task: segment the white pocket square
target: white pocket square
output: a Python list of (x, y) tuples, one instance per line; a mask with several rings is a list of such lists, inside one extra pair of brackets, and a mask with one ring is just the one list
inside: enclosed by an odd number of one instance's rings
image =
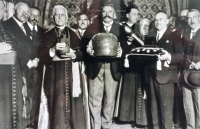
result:
[(169, 43), (169, 40), (167, 40), (166, 43)]

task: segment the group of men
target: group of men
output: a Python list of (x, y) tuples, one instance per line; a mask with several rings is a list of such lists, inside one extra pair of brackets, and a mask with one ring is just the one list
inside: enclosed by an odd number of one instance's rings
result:
[[(20, 2), (15, 5), (14, 10), (14, 15), (6, 21), (1, 21), (0, 26), (0, 49), (3, 48), (0, 53), (5, 56), (11, 52), (16, 52), (15, 60), (15, 64), (2, 64), (0, 67), (1, 79), (0, 77), (1, 87), (0, 111), (4, 114), (0, 118), (0, 127), (5, 128), (15, 128), (19, 129), (30, 128), (38, 128), (38, 120), (42, 81), (47, 99), (50, 124), (49, 129), (108, 129), (112, 128), (113, 116), (117, 117), (120, 121), (133, 122), (136, 127), (139, 125), (151, 129), (171, 129), (173, 124), (174, 94), (174, 88), (177, 84), (182, 88), (184, 110), (186, 118), (185, 128), (190, 129), (195, 129), (200, 128), (200, 114), (199, 112), (200, 104), (198, 95), (200, 91), (187, 81), (183, 79), (186, 71), (194, 69), (198, 72), (200, 69), (200, 47), (199, 43), (200, 14), (198, 10), (194, 9), (183, 11), (185, 18), (178, 28), (172, 27), (173, 20), (169, 23), (168, 15), (164, 12), (157, 12), (155, 15), (154, 25), (152, 25), (150, 20), (146, 18), (140, 20), (139, 25), (137, 23), (139, 9), (134, 5), (126, 8), (125, 15), (128, 20), (120, 23), (115, 22), (116, 14), (113, 4), (110, 1), (101, 3), (101, 15), (90, 26), (90, 20), (86, 13), (82, 12), (77, 15), (77, 27), (72, 29), (66, 26), (68, 18), (67, 9), (62, 5), (54, 5), (52, 16), (55, 27), (45, 32), (42, 28), (37, 25), (40, 17), (40, 10), (36, 7), (30, 7), (25, 3)], [(95, 36), (102, 33), (115, 35), (118, 42), (117, 53), (116, 57), (108, 58), (99, 58), (94, 56), (94, 52), (93, 44)], [(129, 64), (134, 64), (134, 67), (127, 67), (126, 56), (132, 49), (143, 46), (141, 42), (145, 45), (161, 48), (163, 48), (162, 54), (158, 56), (156, 61), (150, 63), (143, 59), (137, 59)], [(0, 11), (0, 20), (2, 20), (5, 9), (4, 0), (0, 0), (0, 4), (2, 11)], [(132, 35), (126, 32), (126, 26), (131, 29)], [(151, 25), (155, 27), (155, 31), (151, 31)], [(46, 69), (43, 76), (43, 67), (45, 64)]]

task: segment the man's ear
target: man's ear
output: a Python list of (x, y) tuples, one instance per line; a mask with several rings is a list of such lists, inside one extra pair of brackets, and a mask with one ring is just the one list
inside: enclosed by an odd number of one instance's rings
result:
[(126, 17), (129, 18), (129, 14), (126, 14)]
[(169, 24), (169, 19), (167, 19), (167, 24)]

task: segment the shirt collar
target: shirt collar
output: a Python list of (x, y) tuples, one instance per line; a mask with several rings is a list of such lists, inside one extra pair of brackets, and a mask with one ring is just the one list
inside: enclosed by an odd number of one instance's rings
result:
[(38, 25), (34, 26), (29, 22), (27, 20), (27, 23), (31, 30), (33, 30), (33, 27), (35, 27), (36, 32), (38, 30), (37, 26)]
[(86, 29), (79, 29), (78, 27), (78, 31), (84, 33)]
[(20, 27), (22, 26), (24, 22), (23, 23), (18, 20), (13, 16), (12, 17), (17, 23)]
[(65, 24), (64, 26), (55, 26), (58, 28), (62, 30), (65, 28)]
[(134, 24), (135, 23), (131, 24), (128, 22), (125, 23), (130, 27), (132, 27)]
[(112, 22), (108, 23), (103, 22), (104, 26), (111, 26), (113, 24), (113, 20)]
[(167, 29), (167, 27), (164, 29), (156, 32), (159, 33), (163, 33), (164, 35), (164, 33)]
[(193, 30), (191, 30), (191, 33), (195, 33), (199, 30), (200, 26), (200, 24)]

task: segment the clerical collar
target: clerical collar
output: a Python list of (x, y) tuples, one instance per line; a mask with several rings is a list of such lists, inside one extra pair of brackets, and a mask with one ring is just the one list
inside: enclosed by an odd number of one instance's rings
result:
[(127, 22), (125, 23), (130, 27), (131, 27), (135, 24), (133, 23), (131, 23)]
[(196, 33), (200, 28), (200, 23), (195, 29), (191, 30), (191, 33)]
[(35, 28), (36, 32), (38, 31), (37, 25), (34, 26), (29, 22), (27, 20), (27, 23), (31, 30), (33, 30), (33, 26)]
[(22, 23), (24, 23), (26, 22), (21, 23), (23, 22), (21, 22), (18, 20), (13, 16), (12, 17), (17, 23), (20, 27), (24, 24)]
[(113, 20), (109, 23), (107, 23), (103, 22), (104, 26), (111, 26), (113, 24)]
[(64, 26), (55, 26), (58, 28), (62, 30), (65, 28), (65, 24)]

